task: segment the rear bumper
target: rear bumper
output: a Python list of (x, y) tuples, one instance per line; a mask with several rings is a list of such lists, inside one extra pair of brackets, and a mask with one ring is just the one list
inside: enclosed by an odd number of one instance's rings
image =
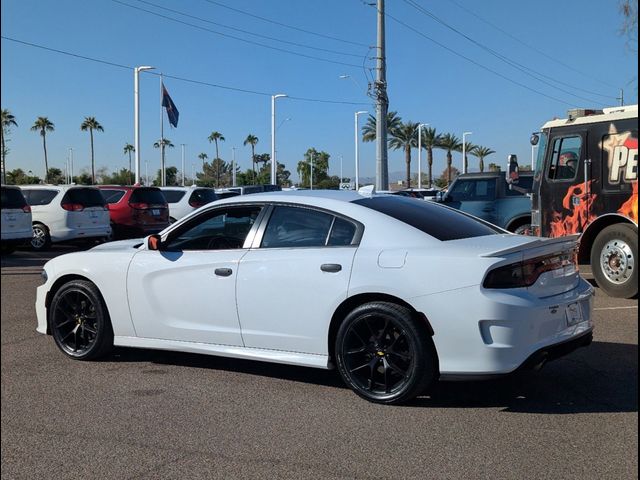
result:
[(52, 229), (50, 232), (51, 239), (53, 243), (57, 243), (85, 238), (100, 238), (109, 236), (111, 233), (111, 228), (109, 224), (95, 227), (79, 228), (72, 228)]
[(1, 236), (1, 241), (4, 243), (10, 244), (9, 243), (17, 245), (24, 243), (28, 243), (33, 237), (33, 231), (30, 225), (28, 230), (11, 231), (7, 229), (7, 231), (3, 230)]

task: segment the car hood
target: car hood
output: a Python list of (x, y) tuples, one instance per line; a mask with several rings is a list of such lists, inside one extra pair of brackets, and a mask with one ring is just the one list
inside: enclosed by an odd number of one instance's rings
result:
[(93, 251), (103, 251), (107, 250), (112, 251), (129, 251), (132, 249), (137, 248), (143, 244), (144, 240), (143, 238), (139, 238), (135, 239), (132, 239), (116, 241), (104, 243), (95, 247), (90, 250)]

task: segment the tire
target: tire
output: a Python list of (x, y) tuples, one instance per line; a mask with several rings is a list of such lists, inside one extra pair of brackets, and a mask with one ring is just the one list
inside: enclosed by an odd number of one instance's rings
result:
[(531, 232), (532, 228), (531, 223), (527, 223), (520, 225), (513, 230), (513, 234), (514, 233), (518, 235), (531, 235)]
[(113, 347), (113, 330), (108, 312), (98, 288), (92, 283), (86, 280), (72, 280), (63, 285), (55, 294), (48, 310), (49, 327), (57, 347), (68, 357), (79, 360), (91, 360), (99, 358), (107, 354)]
[(599, 287), (609, 296), (621, 298), (631, 298), (637, 295), (638, 289), (638, 232), (632, 225), (620, 223), (606, 227), (598, 234), (593, 244), (591, 252), (591, 264), (594, 277)]
[(340, 326), (336, 336), (335, 353), (337, 367), (345, 383), (358, 395), (372, 402), (384, 404), (400, 404), (409, 401), (427, 390), (435, 381), (438, 375), (438, 363), (435, 347), (425, 328), (417, 323), (407, 308), (387, 302), (373, 302), (359, 306), (348, 315)]
[(40, 223), (34, 223), (33, 228), (34, 236), (31, 241), (30, 244), (33, 249), (37, 251), (43, 251), (49, 249), (51, 246), (51, 238), (48, 230), (46, 226)]

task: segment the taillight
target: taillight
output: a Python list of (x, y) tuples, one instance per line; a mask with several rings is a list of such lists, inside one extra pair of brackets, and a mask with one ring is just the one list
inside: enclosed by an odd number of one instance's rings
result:
[(528, 287), (534, 284), (543, 273), (551, 271), (564, 269), (571, 266), (573, 272), (578, 272), (577, 250), (572, 250), (566, 252), (536, 258), (500, 267), (489, 272), (483, 284), (484, 288), (491, 288), (495, 289)]
[(130, 202), (129, 205), (132, 208), (138, 210), (143, 210), (151, 208), (149, 207), (151, 206), (147, 203), (139, 202)]
[(22, 211), (25, 213), (30, 213), (31, 211), (31, 209), (29, 205), (25, 205), (24, 207), (23, 205)]
[(62, 208), (68, 211), (80, 211), (84, 210), (84, 205), (77, 203), (62, 203)]

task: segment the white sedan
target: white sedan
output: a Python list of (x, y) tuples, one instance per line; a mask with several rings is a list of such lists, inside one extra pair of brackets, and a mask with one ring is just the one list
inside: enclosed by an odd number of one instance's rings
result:
[(75, 359), (90, 360), (110, 352), (113, 345), (200, 353), (321, 368), (337, 368), (347, 385), (367, 400), (388, 404), (404, 402), (426, 391), (439, 378), (472, 378), (510, 373), (518, 369), (536, 366), (592, 342), (592, 287), (578, 275), (575, 239), (543, 239), (515, 235), (446, 206), (396, 196), (362, 196), (354, 192), (304, 191), (238, 196), (209, 204), (147, 239), (115, 242), (54, 258), (44, 266), (45, 283), (37, 289), (38, 332), (51, 335), (62, 352)]

